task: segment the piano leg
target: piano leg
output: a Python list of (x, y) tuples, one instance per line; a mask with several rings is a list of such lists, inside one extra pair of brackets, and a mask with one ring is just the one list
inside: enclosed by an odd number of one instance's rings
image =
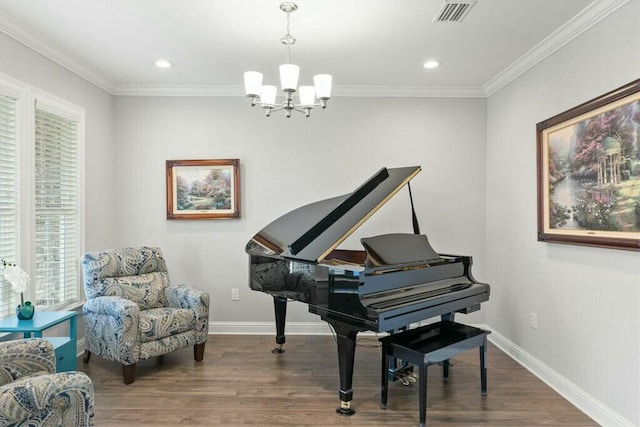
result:
[(276, 296), (274, 296), (274, 305), (276, 328), (276, 341), (277, 347), (272, 350), (272, 353), (284, 353), (283, 345), (284, 345), (286, 340), (285, 335), (286, 307), (287, 309), (287, 298)]
[(340, 384), (339, 397), (341, 401), (341, 406), (335, 410), (339, 415), (348, 416), (355, 414), (355, 410), (351, 409), (351, 402), (353, 394), (352, 386), (356, 341), (358, 330), (352, 326), (333, 320), (328, 320), (336, 332), (337, 338), (339, 365)]

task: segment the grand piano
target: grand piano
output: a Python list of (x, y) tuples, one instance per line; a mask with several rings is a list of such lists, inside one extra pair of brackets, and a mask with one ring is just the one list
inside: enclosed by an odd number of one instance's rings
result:
[(479, 309), (481, 303), (489, 299), (489, 285), (477, 282), (471, 275), (472, 257), (440, 254), (433, 250), (425, 235), (420, 234), (415, 212), (411, 201), (414, 233), (388, 234), (361, 239), (364, 250), (338, 249), (339, 245), (381, 207), (405, 186), (411, 191), (409, 181), (421, 171), (420, 166), (395, 168), (382, 168), (352, 193), (309, 204), (283, 215), (258, 232), (245, 246), (250, 259), (250, 288), (271, 295), (274, 302), (276, 329), (276, 353), (284, 351), (286, 308), (289, 300), (306, 303), (310, 312), (318, 315), (334, 329), (337, 341), (340, 384), (339, 393), (340, 405), (336, 412), (342, 415), (351, 415), (355, 412), (351, 405), (353, 395), (352, 384), (357, 332), (369, 331), (394, 333), (420, 321), (438, 316), (445, 320), (453, 320), (454, 312), (469, 313)]

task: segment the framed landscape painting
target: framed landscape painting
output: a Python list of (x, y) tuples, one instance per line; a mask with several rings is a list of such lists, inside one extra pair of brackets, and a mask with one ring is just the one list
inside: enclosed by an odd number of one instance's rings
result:
[(239, 159), (225, 159), (223, 160), (166, 160), (166, 169), (167, 219), (217, 219), (240, 218)]
[(640, 251), (640, 79), (624, 86), (537, 124), (538, 214), (538, 240), (542, 241), (615, 248)]

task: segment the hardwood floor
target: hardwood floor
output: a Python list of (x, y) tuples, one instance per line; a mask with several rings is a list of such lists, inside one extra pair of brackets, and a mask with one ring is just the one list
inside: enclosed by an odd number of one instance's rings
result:
[[(332, 336), (288, 336), (284, 354), (271, 354), (275, 345), (273, 336), (249, 336), (211, 335), (207, 343), (203, 362), (194, 362), (192, 348), (184, 349), (162, 357), (139, 362), (134, 384), (123, 385), (121, 366), (94, 356), (87, 365), (78, 358), (78, 369), (87, 373), (95, 382), (95, 426), (165, 426), (188, 425), (227, 426), (415, 426), (419, 423), (417, 385), (403, 386), (398, 382), (390, 383), (388, 409), (380, 410), (380, 356), (376, 338), (369, 336), (360, 337), (356, 351), (353, 387), (355, 416), (347, 417), (337, 415), (339, 385), (336, 346)], [(433, 426), (593, 426), (597, 424), (490, 343), (488, 351), (488, 397), (481, 397), (477, 349), (452, 358), (449, 383), (442, 383), (440, 366), (429, 367), (428, 380), (427, 425)]]

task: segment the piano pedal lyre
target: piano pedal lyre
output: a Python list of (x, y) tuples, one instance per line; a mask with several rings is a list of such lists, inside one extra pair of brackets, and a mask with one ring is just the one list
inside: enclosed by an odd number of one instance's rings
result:
[(404, 373), (400, 373), (397, 378), (404, 386), (408, 386), (413, 383), (417, 383), (417, 374), (416, 374), (412, 372), (408, 372)]
[(417, 383), (417, 373), (415, 373), (413, 369), (413, 365), (406, 362), (402, 362), (399, 367), (390, 370), (390, 372), (392, 381), (400, 381), (404, 386), (408, 386), (413, 383)]

